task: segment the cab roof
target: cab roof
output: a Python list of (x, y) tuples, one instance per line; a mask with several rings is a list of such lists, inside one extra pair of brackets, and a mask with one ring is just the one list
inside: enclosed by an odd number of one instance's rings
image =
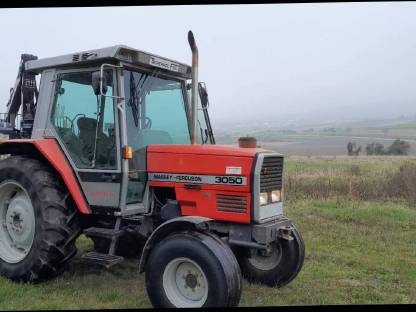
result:
[(25, 67), (27, 71), (38, 73), (47, 68), (61, 68), (66, 67), (96, 65), (101, 63), (122, 61), (134, 65), (139, 65), (151, 69), (159, 69), (172, 75), (180, 76), (189, 79), (191, 78), (191, 68), (189, 65), (175, 61), (170, 59), (146, 52), (134, 49), (124, 45), (115, 45), (110, 47), (73, 53), (59, 56), (40, 59), (26, 62)]

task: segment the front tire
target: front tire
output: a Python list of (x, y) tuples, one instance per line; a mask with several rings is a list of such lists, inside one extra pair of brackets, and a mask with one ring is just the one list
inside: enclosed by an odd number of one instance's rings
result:
[(293, 240), (289, 241), (282, 238), (271, 244), (272, 249), (270, 253), (263, 255), (259, 250), (251, 250), (247, 253), (240, 256), (239, 259), (243, 275), (249, 282), (264, 284), (273, 287), (283, 287), (293, 280), (298, 274), (303, 266), (305, 251), (304, 242), (297, 228), (292, 224), (293, 230), (292, 232)]
[(0, 161), (0, 221), (4, 224), (0, 229), (0, 274), (15, 281), (30, 282), (44, 280), (61, 274), (69, 260), (76, 254), (75, 241), (81, 231), (78, 221), (78, 213), (68, 192), (60, 177), (41, 162), (32, 158), (21, 156), (11, 156), (4, 160)]
[(155, 246), (146, 264), (146, 287), (150, 300), (154, 307), (166, 308), (173, 307), (223, 307), (238, 306), (241, 294), (241, 274), (238, 263), (229, 247), (216, 236), (194, 232), (183, 232), (170, 235)]

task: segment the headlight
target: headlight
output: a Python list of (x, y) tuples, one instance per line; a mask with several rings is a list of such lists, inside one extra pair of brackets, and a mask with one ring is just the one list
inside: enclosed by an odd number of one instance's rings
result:
[(271, 192), (271, 202), (280, 202), (281, 200), (281, 191), (279, 190), (275, 190)]
[(259, 201), (260, 206), (262, 205), (266, 205), (268, 202), (268, 196), (267, 192), (262, 192), (261, 194), (260, 192)]

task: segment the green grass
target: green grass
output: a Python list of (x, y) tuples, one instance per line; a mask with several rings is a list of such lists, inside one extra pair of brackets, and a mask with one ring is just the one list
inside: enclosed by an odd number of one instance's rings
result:
[[(298, 277), (291, 283), (282, 289), (270, 288), (244, 282), (240, 306), (314, 305), (325, 304), (353, 304), (416, 303), (416, 209), (402, 203), (394, 202), (355, 201), (343, 198), (324, 200), (291, 200), (285, 203), (287, 215), (296, 223), (304, 238), (306, 247), (306, 257), (304, 266)], [(0, 310), (67, 309), (142, 308), (151, 307), (146, 294), (143, 275), (138, 273), (136, 261), (129, 261), (117, 267), (107, 269), (85, 263), (80, 258), (80, 254), (92, 248), (92, 243), (83, 236), (78, 241), (79, 252), (68, 271), (60, 278), (48, 282), (32, 285), (14, 283), (0, 277)]]

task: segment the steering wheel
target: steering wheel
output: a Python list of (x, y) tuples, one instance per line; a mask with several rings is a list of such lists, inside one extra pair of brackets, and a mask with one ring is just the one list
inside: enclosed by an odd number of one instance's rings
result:
[(80, 114), (75, 115), (73, 119), (71, 121), (71, 128), (74, 134), (75, 134), (74, 123), (75, 122), (77, 118), (82, 117), (86, 117), (86, 115), (82, 113), (78, 113)]

